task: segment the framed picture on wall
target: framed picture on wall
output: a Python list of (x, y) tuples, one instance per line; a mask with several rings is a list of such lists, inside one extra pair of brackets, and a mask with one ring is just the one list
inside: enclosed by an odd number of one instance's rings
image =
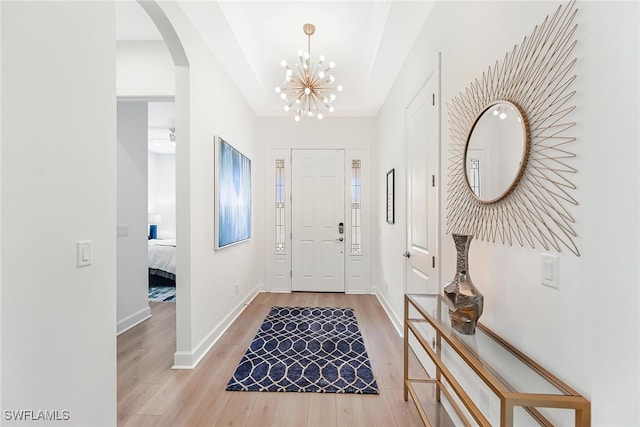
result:
[(251, 239), (251, 160), (245, 156), (220, 137), (215, 135), (214, 139), (215, 145), (215, 215), (215, 249), (219, 249)]
[(387, 223), (391, 224), (395, 224), (395, 169), (391, 169), (386, 176), (386, 219)]

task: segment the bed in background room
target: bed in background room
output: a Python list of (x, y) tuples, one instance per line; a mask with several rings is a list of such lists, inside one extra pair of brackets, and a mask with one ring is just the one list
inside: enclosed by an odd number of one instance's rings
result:
[(152, 239), (148, 241), (148, 255), (149, 287), (162, 286), (171, 286), (175, 287), (176, 271), (176, 244), (175, 239), (164, 239), (160, 240)]

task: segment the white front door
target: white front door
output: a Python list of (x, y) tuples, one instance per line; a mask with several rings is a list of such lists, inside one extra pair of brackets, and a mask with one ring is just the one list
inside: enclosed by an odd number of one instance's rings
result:
[(292, 150), (292, 291), (330, 292), (345, 292), (344, 266), (345, 231), (344, 202), (345, 198), (344, 187), (344, 150)]
[(435, 69), (406, 110), (407, 174), (407, 214), (405, 291), (409, 293), (440, 293), (437, 253), (438, 235), (439, 231), (437, 214), (438, 210), (437, 188), (439, 145), (438, 73)]

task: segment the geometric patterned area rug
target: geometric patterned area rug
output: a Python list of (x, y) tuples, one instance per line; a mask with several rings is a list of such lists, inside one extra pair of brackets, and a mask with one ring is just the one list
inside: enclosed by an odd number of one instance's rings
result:
[(378, 389), (360, 331), (352, 308), (320, 307), (288, 307), (274, 306), (266, 318), (228, 383), (226, 390), (235, 391), (300, 392), (378, 394)]
[(171, 302), (175, 302), (176, 298), (176, 288), (171, 286), (153, 286), (149, 288), (148, 297), (150, 301)]

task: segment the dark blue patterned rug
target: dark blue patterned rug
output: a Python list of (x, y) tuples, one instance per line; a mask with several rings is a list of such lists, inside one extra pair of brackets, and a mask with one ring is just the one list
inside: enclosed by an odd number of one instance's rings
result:
[(320, 307), (276, 307), (272, 308), (228, 383), (226, 390), (237, 391), (308, 392), (375, 394), (379, 393), (360, 331), (352, 308)]

